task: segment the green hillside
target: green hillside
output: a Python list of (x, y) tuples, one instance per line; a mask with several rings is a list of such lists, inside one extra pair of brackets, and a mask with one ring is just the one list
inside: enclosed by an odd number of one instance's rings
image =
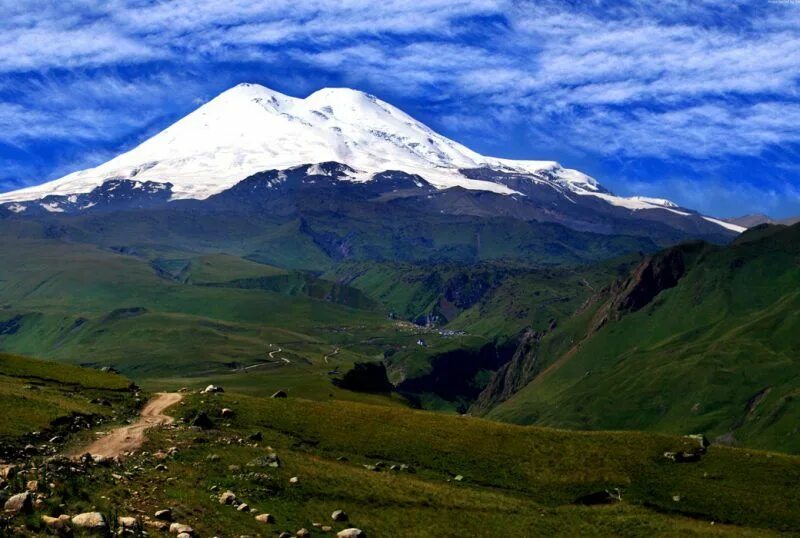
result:
[[(573, 428), (629, 429), (683, 433), (703, 431), (722, 443), (800, 452), (800, 391), (800, 313), (800, 227), (776, 227), (748, 232), (727, 248), (696, 244), (679, 247), (657, 257), (652, 264), (625, 285), (606, 291), (593, 305), (541, 341), (528, 358), (536, 363), (534, 379), (513, 397), (489, 411), (488, 417), (520, 423), (547, 424)], [(656, 274), (667, 259), (681, 259), (682, 275), (676, 286), (664, 290), (638, 309), (631, 307), (646, 290), (647, 271)]]
[[(794, 493), (800, 474), (800, 462), (794, 456), (713, 446), (694, 463), (676, 463), (664, 457), (666, 451), (697, 451), (700, 446), (695, 439), (640, 433), (610, 432), (573, 432), (502, 424), (484, 420), (339, 401), (323, 403), (297, 399), (263, 399), (227, 392), (220, 395), (187, 395), (187, 401), (169, 412), (190, 421), (201, 410), (211, 417), (211, 427), (201, 431), (178, 422), (180, 427), (151, 431), (149, 443), (118, 467), (91, 466), (79, 474), (61, 476), (41, 512), (54, 515), (92, 510), (124, 516), (150, 515), (168, 506), (174, 520), (191, 526), (198, 535), (273, 535), (308, 528), (312, 536), (329, 536), (345, 527), (358, 527), (369, 536), (530, 536), (541, 535), (692, 536), (697, 535), (766, 536), (781, 532), (800, 532), (800, 506)], [(218, 501), (227, 490), (248, 507), (244, 511)], [(32, 536), (42, 526), (36, 516), (21, 521)], [(255, 520), (254, 514), (270, 513), (275, 521), (267, 525)], [(348, 522), (334, 522), (330, 516), (336, 510), (345, 510)], [(221, 419), (221, 408), (228, 408), (234, 416)], [(600, 502), (594, 505), (586, 499), (594, 493)]]
[[(32, 432), (49, 432), (53, 434), (59, 431), (58, 425), (75, 416), (110, 418), (115, 412), (123, 415), (132, 404), (129, 388), (131, 381), (118, 375), (68, 365), (42, 361), (0, 353), (0, 408), (4, 414), (0, 424), (0, 449), (8, 449), (31, 437)], [(98, 400), (110, 402), (113, 406), (101, 405)]]

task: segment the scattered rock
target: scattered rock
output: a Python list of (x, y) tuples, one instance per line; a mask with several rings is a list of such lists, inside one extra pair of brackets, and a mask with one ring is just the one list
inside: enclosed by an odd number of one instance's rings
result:
[(348, 515), (342, 510), (335, 510), (331, 515), (332, 520), (338, 522), (343, 522), (348, 520)]
[(194, 534), (194, 529), (187, 525), (179, 523), (172, 523), (169, 528), (169, 532), (175, 534), (179, 535), (184, 534), (190, 535)]
[(31, 480), (27, 482), (26, 487), (27, 491), (34, 493), (38, 491), (39, 489), (39, 484), (38, 480)]
[(236, 501), (236, 495), (230, 491), (226, 491), (220, 495), (219, 500), (220, 504), (231, 505)]
[(709, 440), (707, 439), (705, 435), (701, 434), (691, 434), (684, 436), (688, 439), (696, 441), (698, 445), (701, 450), (706, 451), (711, 444)]
[(70, 517), (67, 515), (61, 515), (57, 517), (51, 517), (46, 515), (42, 515), (41, 519), (45, 526), (51, 529), (58, 531), (64, 532), (68, 530), (69, 528)]
[(249, 512), (251, 510), (250, 509), (249, 505), (245, 503), (241, 503), (237, 508), (237, 511), (245, 512)]
[(287, 532), (282, 532), (279, 536), (278, 538), (290, 538), (292, 537), (291, 533)]
[(247, 464), (248, 467), (271, 467), (276, 468), (280, 467), (280, 460), (275, 452), (270, 454), (256, 458)]
[(234, 412), (232, 409), (228, 408), (223, 408), (221, 411), (221, 417), (226, 418), (230, 418), (234, 416)]
[(248, 440), (251, 441), (258, 442), (263, 440), (263, 434), (259, 431), (248, 436)]
[(207, 394), (220, 393), (224, 392), (224, 389), (220, 386), (215, 385), (211, 384), (213, 385), (208, 385), (202, 392), (202, 393)]
[(574, 502), (575, 504), (588, 505), (593, 505), (612, 504), (621, 501), (621, 491), (617, 488), (595, 492), (584, 495), (578, 498)]
[(459, 475), (461, 474), (457, 475), (454, 478), (455, 481), (460, 482), (464, 480), (464, 479), (463, 475)]
[(298, 484), (299, 482), (299, 478), (295, 476), (290, 478), (289, 481), (290, 484)]
[(279, 390), (272, 395), (271, 398), (286, 398), (289, 396), (288, 395), (285, 391), (281, 390)]
[(7, 480), (9, 480), (16, 476), (18, 469), (16, 465), (0, 465), (0, 478)]
[(333, 528), (330, 526), (326, 526), (324, 525), (320, 528), (322, 532), (324, 532), (329, 533), (333, 531)]
[(166, 521), (171, 521), (172, 519), (172, 514), (171, 509), (163, 509), (165, 510), (160, 510), (156, 512), (155, 512), (154, 516), (157, 520)]
[(255, 517), (256, 520), (262, 523), (267, 524), (273, 524), (275, 521), (274, 517), (271, 514), (265, 513), (264, 514), (260, 514), (256, 516)]
[(700, 461), (703, 451), (698, 450), (696, 451), (666, 452), (664, 454), (665, 458), (677, 463), (689, 463), (696, 462)]
[(192, 538), (192, 535), (189, 533), (183, 532), (185, 533), (179, 533), (177, 536), (177, 538)]
[(33, 499), (30, 492), (26, 492), (14, 495), (7, 500), (4, 505), (4, 510), (12, 514), (30, 513), (33, 509)]
[(157, 466), (156, 464), (155, 470), (159, 471), (160, 472), (164, 472), (168, 470), (167, 466), (163, 464), (158, 464)]
[(72, 518), (72, 522), (75, 526), (90, 530), (95, 530), (97, 531), (106, 529), (107, 523), (103, 515), (98, 512), (89, 512), (77, 515)]
[(366, 534), (361, 530), (357, 528), (349, 528), (341, 531), (337, 533), (337, 538), (366, 538)]
[(296, 532), (296, 536), (299, 538), (307, 538), (311, 536), (311, 534), (309, 530), (304, 528), (302, 528)]
[(122, 517), (118, 517), (118, 525), (124, 529), (134, 529), (137, 525), (137, 519), (133, 517), (124, 517), (120, 516)]

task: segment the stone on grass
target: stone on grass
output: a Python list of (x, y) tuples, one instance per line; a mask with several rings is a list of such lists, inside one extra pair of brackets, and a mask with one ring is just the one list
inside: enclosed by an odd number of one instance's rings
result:
[(349, 528), (341, 531), (337, 533), (337, 538), (366, 538), (366, 534), (361, 530), (357, 528)]
[(75, 526), (90, 530), (102, 530), (107, 527), (107, 523), (103, 515), (98, 512), (89, 512), (76, 515), (72, 518), (72, 522)]
[(348, 519), (348, 515), (342, 510), (335, 510), (331, 515), (332, 520), (335, 521), (340, 522), (347, 521)]
[(296, 536), (299, 538), (306, 538), (311, 536), (311, 534), (309, 530), (305, 528), (302, 528), (296, 532)]
[(133, 517), (118, 517), (118, 525), (124, 529), (132, 529), (136, 527), (137, 523), (137, 519)]
[(236, 501), (236, 495), (230, 491), (226, 491), (220, 495), (219, 500), (220, 504), (231, 505)]
[(295, 476), (290, 478), (289, 481), (290, 484), (298, 484), (299, 482), (299, 478)]
[(281, 390), (279, 390), (272, 395), (271, 398), (286, 398), (289, 396), (288, 395), (285, 391)]
[(162, 510), (156, 511), (154, 515), (156, 519), (163, 521), (171, 521), (172, 519), (172, 514), (171, 509), (166, 509)]
[(271, 524), (275, 522), (274, 518), (271, 514), (265, 513), (264, 514), (260, 514), (256, 516), (255, 517), (256, 520), (262, 523), (269, 524)]
[(249, 505), (245, 503), (241, 503), (237, 508), (237, 511), (245, 512), (249, 512), (251, 510), (250, 509)]
[(183, 524), (179, 523), (171, 523), (169, 530), (170, 533), (181, 535), (179, 534), (186, 534), (191, 535), (194, 533), (194, 529), (188, 525)]
[(33, 509), (33, 499), (29, 491), (23, 493), (17, 494), (9, 498), (5, 503), (4, 510), (12, 514), (30, 513)]
[(221, 417), (226, 418), (230, 418), (234, 416), (234, 412), (232, 409), (228, 408), (223, 408), (220, 413)]
[(57, 517), (52, 517), (45, 515), (41, 515), (41, 521), (49, 528), (58, 531), (65, 531), (69, 529), (68, 525), (71, 518), (67, 515), (61, 515)]
[(206, 394), (219, 393), (224, 392), (223, 388), (219, 386), (211, 384), (206, 387), (202, 392), (202, 393)]
[(202, 429), (209, 429), (213, 427), (213, 423), (205, 412), (199, 412), (193, 420), (191, 424), (193, 426), (198, 427)]

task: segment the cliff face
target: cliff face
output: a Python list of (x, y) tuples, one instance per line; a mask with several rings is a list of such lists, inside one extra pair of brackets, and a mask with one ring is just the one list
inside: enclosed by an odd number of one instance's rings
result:
[[(674, 247), (644, 259), (626, 278), (616, 281), (589, 299), (578, 313), (595, 308), (595, 314), (589, 319), (581, 337), (573, 343), (580, 347), (580, 342), (591, 337), (610, 322), (617, 321), (627, 314), (641, 309), (648, 305), (663, 291), (675, 287), (687, 272), (694, 257), (708, 247), (706, 243), (696, 242)], [(499, 369), (471, 407), (471, 411), (477, 414), (483, 414), (499, 403), (505, 401), (535, 378), (545, 366), (557, 360), (560, 356), (548, 356), (542, 349), (541, 342), (549, 333), (558, 331), (557, 327), (551, 326), (551, 331), (540, 333), (529, 330), (522, 334), (512, 360)]]
[(537, 359), (538, 344), (542, 335), (536, 331), (526, 330), (520, 338), (518, 346), (511, 360), (496, 371), (489, 383), (479, 395), (471, 407), (471, 413), (482, 414), (498, 403), (507, 399), (527, 384), (538, 373), (539, 365)]

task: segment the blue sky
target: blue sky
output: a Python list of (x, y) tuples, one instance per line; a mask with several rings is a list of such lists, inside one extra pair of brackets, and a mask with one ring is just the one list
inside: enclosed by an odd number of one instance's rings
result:
[(0, 0), (0, 191), (41, 182), (102, 162), (138, 143), (239, 81), (256, 82), (299, 97), (325, 86), (346, 86), (368, 91), (412, 114), (438, 131), (485, 154), (514, 158), (553, 159), (591, 174), (616, 193), (666, 197), (688, 207), (723, 217), (762, 211), (777, 217), (800, 214), (800, 0), (704, 1), (618, 1), (388, 0), (369, 2), (362, 0), (205, 0), (73, 2)]

